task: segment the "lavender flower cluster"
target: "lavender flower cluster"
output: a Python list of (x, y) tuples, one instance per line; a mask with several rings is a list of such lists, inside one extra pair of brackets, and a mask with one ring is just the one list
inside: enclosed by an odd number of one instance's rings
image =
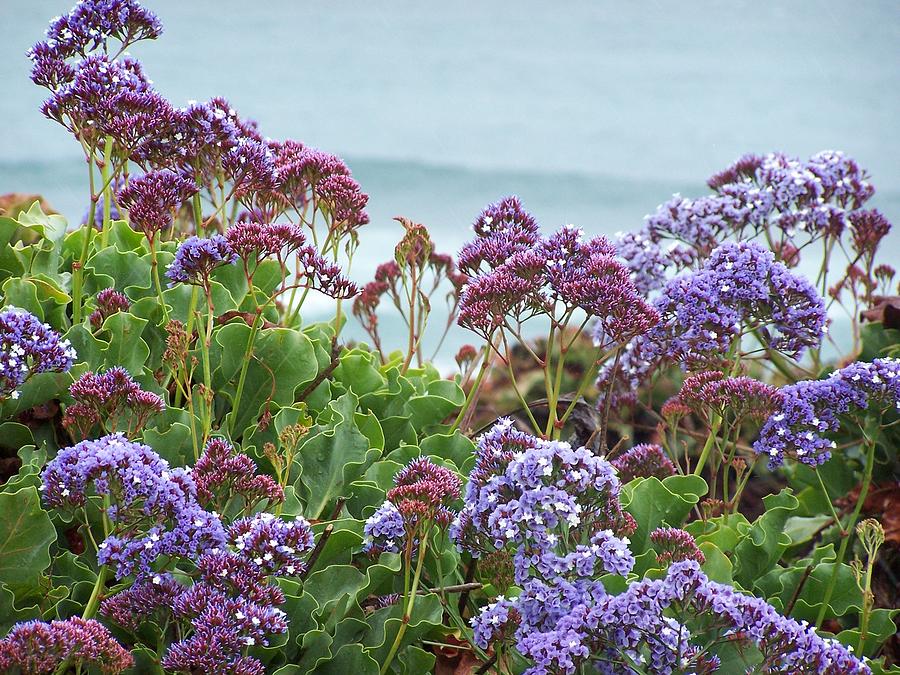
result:
[(856, 362), (834, 372), (826, 379), (801, 381), (780, 389), (781, 406), (766, 421), (754, 446), (756, 454), (768, 456), (770, 465), (775, 466), (782, 464), (787, 457), (814, 467), (827, 461), (837, 444), (825, 435), (839, 431), (842, 416), (891, 409), (900, 410), (900, 361), (892, 358), (881, 358), (870, 363)]
[(366, 521), (364, 527), (364, 551), (374, 555), (384, 551), (396, 552), (412, 547), (418, 539), (427, 535), (431, 527), (446, 528), (455, 517), (450, 505), (460, 496), (461, 482), (453, 471), (437, 465), (426, 457), (420, 457), (412, 460), (395, 475), (393, 488), (387, 492), (385, 502)]
[(163, 32), (158, 18), (134, 0), (81, 0), (69, 14), (52, 20), (45, 39), (27, 51), (32, 64), (31, 80), (51, 92), (41, 111), (75, 135), (90, 157), (100, 150), (107, 139), (111, 139), (115, 167), (131, 161), (148, 171), (123, 190), (121, 198), (135, 224), (151, 238), (170, 223), (172, 211), (201, 188), (211, 194), (227, 183), (229, 194), (245, 205), (254, 220), (269, 221), (288, 211), (303, 213), (309, 205), (330, 215), (332, 228), (346, 234), (369, 222), (365, 209), (368, 199), (341, 159), (294, 141), (277, 142), (264, 139), (253, 122), (242, 120), (226, 100), (219, 98), (178, 108), (157, 92), (138, 61), (126, 55), (125, 50), (137, 41), (156, 38)]
[(620, 236), (618, 252), (625, 259), (639, 290), (646, 292), (662, 288), (671, 273), (698, 265), (725, 239), (732, 237), (739, 239), (752, 238), (766, 232), (786, 262), (795, 255), (798, 247), (791, 242), (800, 231), (812, 240), (822, 236), (839, 236), (875, 192), (865, 171), (853, 160), (836, 151), (822, 151), (805, 161), (776, 152), (765, 156), (747, 155), (709, 180), (708, 184), (717, 194), (690, 200), (676, 195), (648, 217), (642, 229)]
[(41, 473), (44, 500), (50, 507), (85, 507), (91, 485), (95, 494), (110, 498), (106, 514), (112, 526), (112, 533), (99, 544), (98, 562), (114, 566), (117, 578), (133, 576), (140, 581), (155, 575), (154, 563), (161, 557), (194, 559), (204, 550), (225, 545), (225, 532), (217, 515), (206, 511), (196, 502), (196, 489), (188, 471), (172, 467), (148, 446), (129, 441), (124, 435), (117, 433), (94, 440), (86, 440), (60, 451)]
[(679, 404), (693, 412), (705, 416), (711, 412), (722, 417), (728, 416), (738, 421), (748, 419), (765, 420), (781, 406), (781, 395), (775, 387), (747, 376), (729, 377), (719, 371), (705, 371), (688, 376), (685, 380), (677, 396), (665, 405)]
[(544, 578), (590, 577), (592, 572), (626, 574), (634, 563), (627, 546), (628, 538), (618, 536), (634, 532), (635, 524), (630, 515), (622, 511), (618, 499), (620, 484), (613, 466), (586, 448), (573, 448), (565, 442), (544, 441), (514, 429), (511, 419), (501, 421), (479, 439), (476, 452), (476, 463), (470, 475), (463, 509), (451, 527), (451, 534), (461, 548), (474, 556), (510, 546), (514, 548), (515, 579), (521, 583), (534, 574)]
[[(592, 606), (578, 606), (549, 630), (533, 633), (528, 644), (535, 666), (528, 671), (532, 675), (554, 672), (573, 673), (578, 662), (592, 659), (599, 672), (618, 675), (633, 672), (635, 666), (663, 675), (679, 672), (714, 672), (720, 666), (718, 658), (698, 645), (707, 644), (710, 636), (742, 646), (755, 644), (762, 654), (762, 672), (837, 675), (869, 674), (871, 670), (838, 641), (819, 637), (811, 625), (782, 616), (763, 600), (735, 592), (731, 587), (709, 581), (694, 559), (672, 564), (664, 579), (634, 582), (620, 595), (608, 595)], [(693, 623), (703, 628), (697, 645), (691, 643)]]
[(0, 639), (0, 671), (7, 673), (21, 672), (25, 675), (41, 675), (53, 673), (64, 663), (80, 672), (82, 668), (93, 667), (106, 674), (120, 673), (134, 664), (132, 655), (120, 645), (109, 631), (97, 621), (74, 617), (66, 620), (55, 620), (48, 623), (41, 621), (30, 621), (16, 624), (4, 639)]
[(129, 437), (139, 432), (151, 416), (165, 410), (165, 403), (159, 395), (143, 390), (124, 368), (114, 367), (101, 374), (87, 372), (72, 384), (69, 391), (75, 403), (67, 406), (63, 418), (63, 426), (80, 434), (82, 439), (87, 438), (96, 424), (107, 425), (110, 431), (118, 431), (123, 425)]
[(679, 363), (690, 369), (709, 369), (721, 365), (724, 358), (744, 335), (755, 332), (768, 349), (779, 351), (798, 358), (806, 348), (816, 347), (824, 336), (826, 315), (824, 303), (810, 283), (792, 272), (769, 251), (754, 242), (722, 243), (696, 271), (684, 273), (668, 282), (654, 304), (662, 320), (645, 334), (637, 337), (628, 344), (622, 362), (602, 370), (597, 384), (602, 392), (613, 386), (613, 401), (626, 401), (644, 380), (663, 363)]
[(536, 222), (515, 197), (509, 197), (486, 208), (473, 225), (476, 237), (460, 251), (458, 263), (461, 271), (471, 277), (460, 297), (459, 324), (488, 339), (509, 320), (517, 324), (539, 314), (553, 314), (558, 304), (563, 314), (579, 309), (596, 318), (607, 342), (613, 344), (645, 332), (659, 319), (656, 313), (638, 294), (625, 267), (615, 259), (615, 249), (605, 238), (599, 237), (584, 241), (582, 231), (571, 226), (564, 227), (548, 238), (541, 236)]
[(485, 649), (498, 642), (509, 642), (532, 663), (526, 674), (574, 673), (588, 663), (600, 672), (622, 674), (645, 668), (651, 673), (712, 672), (720, 665), (707, 646), (717, 640), (756, 645), (762, 653), (766, 672), (817, 673), (869, 673), (869, 668), (836, 641), (821, 639), (812, 627), (781, 616), (763, 600), (737, 593), (730, 587), (710, 582), (699, 569), (704, 557), (691, 536), (675, 528), (658, 528), (651, 535), (660, 563), (669, 566), (665, 579), (632, 582), (622, 594), (609, 596), (598, 578), (605, 573), (627, 575), (635, 564), (626, 539), (616, 534), (633, 530), (634, 524), (618, 505), (619, 483), (612, 465), (583, 448), (575, 450), (564, 443), (544, 441), (515, 430), (506, 420), (480, 438), (463, 509), (450, 531), (462, 549), (476, 556), (511, 545), (515, 547), (515, 579), (522, 592), (514, 599), (499, 597), (472, 620), (476, 644)]
[(34, 374), (49, 372), (67, 372), (72, 366), (77, 355), (75, 350), (67, 340), (63, 339), (47, 324), (28, 312), (14, 307), (6, 307), (0, 311), (0, 401), (19, 398), (19, 387)]

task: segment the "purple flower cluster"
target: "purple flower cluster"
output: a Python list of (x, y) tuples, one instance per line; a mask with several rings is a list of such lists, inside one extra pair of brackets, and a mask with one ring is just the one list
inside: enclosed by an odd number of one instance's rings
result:
[(100, 329), (107, 318), (112, 315), (118, 312), (127, 312), (131, 304), (128, 298), (122, 293), (111, 288), (107, 288), (99, 292), (96, 297), (96, 308), (91, 314), (89, 318), (91, 325), (94, 330)]
[(806, 348), (818, 346), (824, 334), (826, 314), (824, 303), (810, 283), (776, 260), (772, 252), (753, 242), (739, 242), (720, 245), (697, 271), (685, 273), (669, 281), (654, 304), (663, 319), (645, 334), (637, 337), (626, 346), (625, 354), (616, 368), (609, 366), (601, 372), (598, 387), (605, 392), (613, 378), (618, 378), (614, 398), (619, 401), (633, 394), (642, 381), (663, 363), (679, 363), (692, 370), (718, 366), (743, 335), (755, 331), (767, 348), (798, 358)]
[(0, 402), (9, 398), (15, 399), (19, 397), (18, 388), (34, 374), (49, 372), (66, 372), (71, 368), (77, 355), (74, 348), (48, 325), (27, 311), (12, 307), (6, 307), (0, 311)]
[(72, 668), (95, 668), (105, 674), (119, 673), (134, 665), (132, 655), (120, 645), (106, 628), (96, 621), (74, 617), (66, 620), (55, 620), (48, 623), (41, 621), (30, 621), (16, 624), (0, 643), (0, 671), (7, 673), (20, 672), (29, 675), (41, 675), (53, 673), (65, 662)]
[(746, 376), (728, 377), (719, 371), (706, 371), (687, 376), (679, 393), (674, 399), (691, 411), (705, 416), (711, 412), (723, 417), (727, 416), (739, 421), (747, 419), (764, 420), (777, 411), (781, 404), (781, 395), (775, 387)]
[(116, 39), (120, 44), (120, 52), (139, 40), (158, 38), (162, 32), (162, 25), (154, 14), (133, 0), (80, 0), (67, 15), (53, 19), (47, 31), (46, 46), (57, 51), (61, 58), (84, 56), (95, 50), (107, 50), (109, 39)]
[(154, 618), (158, 619), (170, 612), (174, 600), (186, 589), (168, 573), (154, 574), (151, 579), (134, 583), (126, 589), (104, 599), (101, 603), (99, 612), (120, 626), (134, 633), (145, 623)]
[(313, 535), (308, 522), (301, 517), (289, 523), (266, 512), (236, 521), (228, 531), (229, 548), (215, 548), (201, 556), (197, 562), (199, 580), (172, 600), (170, 605), (175, 617), (190, 624), (190, 635), (170, 647), (163, 660), (163, 667), (178, 672), (265, 673), (261, 661), (245, 655), (248, 648), (268, 644), (268, 636), (287, 632), (286, 614), (276, 606), (286, 601), (281, 588), (269, 582), (271, 576), (297, 576), (306, 568), (303, 558), (313, 547)]
[(705, 561), (705, 556), (698, 547), (693, 536), (679, 528), (666, 527), (653, 530), (650, 534), (650, 539), (657, 551), (657, 563), (668, 566), (672, 563), (687, 560), (694, 560), (702, 565)]
[(622, 483), (627, 483), (637, 477), (655, 477), (661, 480), (677, 473), (674, 465), (660, 445), (656, 444), (639, 444), (626, 451), (619, 456), (611, 460), (611, 464), (618, 472), (619, 478)]
[(232, 499), (239, 496), (243, 500), (245, 508), (249, 510), (264, 501), (271, 506), (285, 501), (282, 487), (269, 476), (264, 474), (257, 474), (257, 467), (251, 458), (245, 454), (236, 452), (229, 442), (223, 438), (210, 438), (202, 454), (194, 466), (191, 475), (195, 485), (197, 500), (206, 507), (214, 503), (220, 510)]
[(176, 252), (175, 258), (169, 266), (166, 272), (170, 287), (179, 282), (194, 285), (208, 286), (211, 273), (219, 266), (233, 264), (239, 259), (224, 236), (219, 234), (215, 234), (208, 238), (192, 236), (182, 242)]
[(364, 550), (374, 555), (383, 551), (399, 551), (427, 534), (432, 526), (446, 528), (455, 516), (450, 506), (460, 495), (461, 481), (453, 471), (436, 465), (426, 457), (419, 457), (412, 460), (395, 475), (393, 488), (387, 492), (385, 502), (364, 524)]
[(476, 463), (470, 475), (463, 509), (451, 528), (451, 534), (461, 548), (475, 556), (494, 550), (514, 547), (515, 579), (521, 584), (536, 572), (539, 577), (552, 579), (585, 578), (604, 573), (627, 574), (634, 563), (625, 538), (618, 535), (634, 532), (635, 522), (621, 508), (618, 500), (620, 484), (613, 466), (585, 448), (573, 449), (568, 443), (544, 441), (514, 429), (510, 420), (502, 420), (479, 439), (476, 452)]
[(79, 434), (82, 439), (87, 438), (94, 427), (100, 424), (112, 431), (125, 430), (127, 436), (132, 437), (142, 429), (150, 417), (165, 410), (165, 403), (159, 395), (143, 390), (124, 368), (114, 367), (101, 374), (87, 372), (72, 384), (69, 391), (75, 403), (66, 407), (62, 422), (66, 428)]
[(157, 233), (171, 225), (173, 218), (173, 212), (199, 190), (195, 183), (169, 170), (162, 169), (148, 172), (141, 176), (132, 179), (118, 194), (118, 203), (128, 209), (130, 223), (144, 232), (148, 239), (152, 242)]
[(625, 266), (615, 259), (615, 248), (602, 236), (584, 241), (582, 230), (567, 225), (549, 237), (541, 237), (535, 219), (523, 209), (517, 198), (510, 197), (486, 208), (473, 225), (476, 239), (464, 246), (459, 255), (459, 266), (462, 272), (471, 276), (460, 297), (459, 324), (488, 339), (508, 320), (521, 322), (540, 314), (553, 314), (557, 306), (564, 314), (579, 309), (597, 319), (605, 343), (614, 344), (645, 332), (659, 320), (656, 311), (639, 296)]
[(866, 173), (851, 159), (839, 152), (823, 151), (804, 161), (778, 153), (762, 156), (748, 155), (710, 179), (708, 184), (717, 194), (689, 200), (678, 195), (658, 208), (639, 231), (621, 236), (618, 253), (626, 260), (640, 290), (646, 292), (662, 288), (670, 272), (692, 267), (704, 259), (727, 237), (752, 238), (765, 232), (783, 250), (800, 231), (809, 237), (838, 236), (874, 192)]
[(205, 549), (224, 545), (225, 533), (218, 516), (201, 508), (195, 497), (195, 486), (188, 472), (179, 468), (173, 469), (148, 446), (132, 442), (119, 433), (92, 440), (86, 440), (60, 451), (41, 473), (44, 498), (49, 507), (84, 507), (92, 485), (94, 494), (110, 498), (106, 514), (112, 526), (112, 533), (99, 545), (98, 562), (115, 566), (117, 578), (134, 576), (139, 581), (155, 575), (153, 565), (160, 556), (194, 559)]
[(841, 418), (846, 415), (878, 413), (888, 409), (900, 410), (900, 361), (892, 358), (881, 358), (870, 363), (856, 362), (834, 372), (826, 379), (801, 381), (781, 388), (781, 407), (766, 421), (754, 446), (755, 453), (768, 455), (771, 466), (781, 465), (786, 457), (794, 458), (811, 466), (816, 466), (828, 460), (837, 444), (825, 435), (839, 430)]
[[(731, 587), (708, 581), (695, 559), (673, 563), (664, 579), (633, 582), (623, 594), (593, 596), (570, 606), (565, 614), (535, 623), (520, 598), (529, 596), (528, 589), (515, 601), (499, 601), (476, 620), (476, 632), (480, 646), (485, 647), (514, 621), (519, 621), (515, 633), (515, 647), (534, 662), (527, 675), (546, 675), (550, 673), (575, 673), (582, 664), (590, 663), (604, 674), (632, 673), (637, 668), (662, 675), (687, 672), (713, 672), (719, 667), (718, 659), (706, 651), (711, 637), (743, 647), (754, 643), (760, 652), (765, 673), (817, 673), (827, 675), (869, 675), (870, 669), (839, 642), (819, 637), (813, 627), (781, 615), (763, 600), (735, 592)], [(553, 599), (538, 595), (527, 599), (552, 604)], [(692, 626), (698, 626), (697, 644), (692, 644)], [(510, 610), (518, 604), (518, 618)]]

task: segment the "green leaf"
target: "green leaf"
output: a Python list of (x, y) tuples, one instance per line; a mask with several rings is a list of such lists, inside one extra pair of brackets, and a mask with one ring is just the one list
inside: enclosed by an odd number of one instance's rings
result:
[(752, 588), (753, 582), (774, 566), (791, 543), (791, 539), (784, 531), (787, 520), (799, 506), (799, 502), (789, 489), (783, 489), (780, 493), (763, 497), (765, 511), (749, 527), (745, 527), (745, 535), (735, 548), (736, 560), (735, 578), (746, 588)]
[(38, 492), (35, 487), (26, 487), (14, 493), (0, 493), (0, 579), (18, 596), (19, 590), (26, 591), (36, 586), (41, 575), (50, 564), (49, 546), (56, 540), (56, 531), (47, 512), (42, 509)]
[[(379, 675), (379, 664), (369, 656), (362, 644), (345, 644), (328, 661), (319, 665), (316, 669), (316, 675)], [(416, 671), (422, 673), (430, 672), (430, 670)]]
[[(260, 330), (254, 342), (253, 357), (249, 364), (238, 411), (233, 410), (226, 416), (229, 428), (241, 430), (255, 422), (263, 405), (270, 401), (284, 408), (294, 403), (295, 390), (301, 385), (312, 380), (318, 371), (311, 342), (304, 334), (283, 327)], [(235, 381), (237, 372), (231, 359), (235, 358), (242, 359), (246, 351), (250, 328), (236, 324), (239, 328), (230, 330), (223, 339), (225, 343), (219, 342), (223, 349), (221, 369)]]
[(149, 348), (141, 335), (148, 321), (128, 313), (118, 312), (108, 317), (103, 324), (103, 329), (109, 339), (109, 345), (104, 351), (104, 363), (106, 367), (121, 366), (133, 375), (137, 376), (141, 374), (150, 352)]
[(359, 478), (380, 453), (377, 449), (371, 449), (369, 440), (355, 425), (354, 413), (358, 400), (354, 394), (348, 392), (330, 404), (322, 415), (333, 420), (326, 425), (317, 425), (310, 433), (299, 448), (298, 454), (302, 472), (300, 478), (294, 487), (306, 498), (306, 514), (308, 518), (321, 518), (327, 507), (340, 496), (347, 496), (345, 488)]
[(622, 506), (636, 519), (637, 529), (631, 538), (632, 552), (637, 555), (647, 550), (649, 546), (649, 535), (655, 529), (662, 526), (680, 527), (692, 508), (708, 490), (706, 482), (698, 476), (689, 475), (685, 476), (670, 476), (661, 481), (655, 477), (635, 479), (623, 487), (621, 495)]

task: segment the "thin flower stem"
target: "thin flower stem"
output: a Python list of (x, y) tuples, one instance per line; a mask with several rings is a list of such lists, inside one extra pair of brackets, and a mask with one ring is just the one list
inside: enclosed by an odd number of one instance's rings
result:
[(490, 346), (486, 346), (483, 360), (481, 366), (461, 408), (453, 424), (450, 429), (451, 434), (455, 432), (460, 426), (475, 398), (480, 387), (483, 378), (489, 367), (491, 352)]
[(527, 416), (534, 430), (537, 434), (542, 435), (542, 430), (540, 426), (537, 422), (531, 411), (528, 403), (522, 394), (515, 379), (515, 374), (512, 368), (511, 354), (508, 343), (505, 336), (501, 333), (505, 351), (505, 356), (504, 360), (511, 383), (519, 401)]
[(105, 248), (108, 244), (111, 219), (111, 176), (110, 172), (111, 166), (111, 157), (113, 145), (113, 141), (111, 137), (107, 136), (105, 142), (103, 157), (103, 163), (101, 167), (101, 179), (103, 183), (103, 221), (101, 237), (101, 247)]
[(233, 439), (234, 435), (234, 425), (237, 418), (250, 361), (252, 357), (254, 344), (261, 324), (262, 312), (262, 308), (258, 306), (251, 328), (240, 373), (232, 408), (232, 416), (229, 422), (229, 434)]
[(428, 543), (428, 538), (427, 533), (421, 539), (421, 543), (417, 565), (409, 594), (409, 599), (396, 637), (380, 670), (380, 675), (384, 675), (388, 670), (398, 650), (409, 623), (414, 606), (422, 571)]
[(877, 426), (872, 433), (865, 436), (866, 454), (866, 463), (864, 477), (855, 507), (846, 526), (842, 528), (842, 540), (826, 590), (822, 600), (815, 624), (816, 629), (821, 627), (836, 585), (838, 574), (847, 552), (853, 532), (871, 483), (874, 465), (874, 456), (876, 445)]
[(84, 268), (88, 255), (91, 241), (94, 233), (94, 221), (96, 209), (96, 202), (94, 170), (94, 162), (92, 156), (88, 156), (89, 178), (89, 184), (91, 196), (88, 216), (83, 228), (84, 239), (78, 262), (73, 264), (72, 289), (73, 311), (73, 325), (81, 324), (83, 302), (82, 291)]

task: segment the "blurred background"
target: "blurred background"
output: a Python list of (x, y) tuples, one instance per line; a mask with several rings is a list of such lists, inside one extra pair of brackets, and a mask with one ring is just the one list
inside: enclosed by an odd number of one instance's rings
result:
[[(821, 149), (842, 149), (870, 171), (877, 193), (871, 203), (900, 225), (900, 128), (900, 4), (894, 0), (847, 2), (808, 0), (784, 3), (694, 1), (637, 3), (595, 1), (490, 3), (470, 1), (435, 4), (410, 1), (318, 3), (278, 0), (251, 3), (228, 0), (145, 0), (165, 24), (164, 36), (134, 49), (158, 89), (177, 105), (218, 95), (227, 97), (241, 116), (257, 119), (264, 134), (276, 139), (294, 138), (344, 157), (369, 197), (371, 224), (364, 228), (352, 276), (361, 283), (370, 279), (376, 265), (390, 258), (401, 229), (391, 218), (401, 214), (428, 225), (440, 251), (455, 252), (470, 235), (469, 226), (485, 203), (516, 193), (547, 229), (572, 222), (597, 235), (638, 228), (644, 216), (674, 193), (704, 195), (706, 179), (745, 152), (781, 151), (805, 157)], [(78, 144), (37, 110), (46, 92), (30, 83), (25, 50), (41, 37), (49, 19), (69, 9), (69, 0), (0, 0), (0, 192), (38, 192), (73, 221), (86, 210), (85, 168)], [(895, 232), (885, 245), (900, 252), (900, 236)]]

